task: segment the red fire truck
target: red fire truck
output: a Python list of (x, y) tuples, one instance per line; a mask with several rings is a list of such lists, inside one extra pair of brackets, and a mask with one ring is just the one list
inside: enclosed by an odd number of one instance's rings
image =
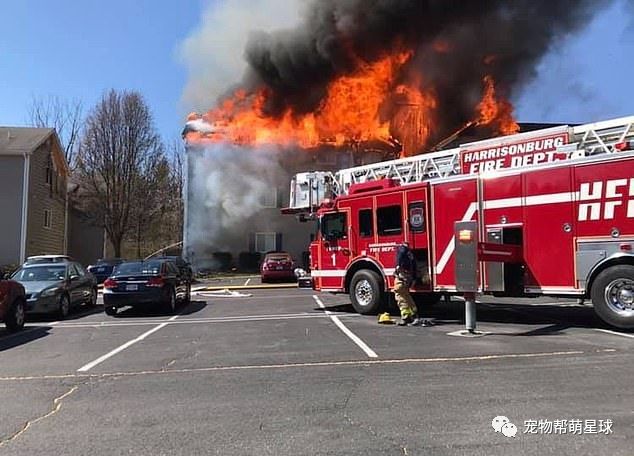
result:
[(286, 212), (301, 213), (301, 219), (318, 219), (318, 234), (310, 246), (310, 263), (313, 288), (320, 291), (350, 294), (354, 309), (363, 314), (376, 313), (383, 305), (394, 280), (396, 246), (406, 239), (417, 257), (419, 279), (411, 290), (420, 301), (438, 300), (443, 294), (457, 294), (454, 223), (477, 220), (478, 233), (477, 290), (481, 293), (512, 297), (547, 296), (590, 298), (599, 317), (611, 325), (622, 328), (634, 328), (634, 116), (579, 126), (563, 126), (470, 143), (454, 149), (343, 170), (336, 173), (318, 172), (297, 174), (291, 185), (291, 206)]

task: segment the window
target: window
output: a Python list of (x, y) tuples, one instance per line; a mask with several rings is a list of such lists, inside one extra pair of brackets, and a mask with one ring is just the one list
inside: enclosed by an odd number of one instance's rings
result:
[(255, 250), (258, 252), (266, 252), (273, 251), (277, 250), (276, 241), (276, 233), (255, 233)]
[(51, 210), (44, 210), (44, 228), (46, 228), (50, 229), (52, 226), (52, 214)]
[(327, 214), (322, 217), (321, 224), (321, 228), (322, 238), (326, 240), (345, 239), (347, 231), (346, 226), (346, 213), (336, 213), (334, 214)]
[(373, 218), (372, 209), (365, 209), (359, 211), (359, 231), (360, 237), (369, 237), (373, 236)]
[(410, 228), (413, 233), (421, 233), (425, 232), (426, 228), (425, 215), (425, 207), (423, 202), (416, 202), (409, 205), (408, 209), (409, 217), (408, 215), (409, 224)]
[(394, 206), (390, 206), (377, 209), (377, 224), (378, 234), (382, 236), (392, 236), (401, 234), (402, 230), (402, 210), (400, 205), (396, 205)]
[(264, 193), (260, 195), (260, 205), (264, 208), (277, 208), (277, 190), (273, 189)]

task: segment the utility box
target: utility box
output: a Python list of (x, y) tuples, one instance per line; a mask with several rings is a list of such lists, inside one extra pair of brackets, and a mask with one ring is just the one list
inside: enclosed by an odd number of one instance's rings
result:
[(455, 222), (454, 228), (455, 242), (455, 274), (457, 291), (462, 292), (478, 292), (478, 277), (478, 226), (476, 221), (467, 221), (465, 222)]

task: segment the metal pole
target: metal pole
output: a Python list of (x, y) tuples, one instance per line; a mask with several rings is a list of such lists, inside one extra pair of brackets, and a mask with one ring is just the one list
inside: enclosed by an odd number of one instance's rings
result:
[(466, 328), (469, 333), (475, 333), (476, 327), (476, 312), (475, 297), (475, 293), (465, 293), (464, 297), (465, 299), (465, 314)]

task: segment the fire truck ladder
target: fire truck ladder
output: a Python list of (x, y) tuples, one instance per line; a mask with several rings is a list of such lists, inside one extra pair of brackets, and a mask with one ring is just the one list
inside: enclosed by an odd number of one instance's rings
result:
[[(553, 134), (568, 133), (569, 143), (555, 150), (559, 156), (564, 154), (571, 160), (603, 154), (612, 154), (624, 150), (634, 150), (634, 116), (605, 121), (577, 126), (562, 126), (479, 141), (463, 145), (457, 148), (340, 170), (335, 173), (324, 172), (318, 173), (305, 173), (296, 176), (291, 185), (291, 207), (296, 209), (312, 207), (319, 204), (325, 195), (338, 196), (347, 194), (351, 185), (387, 178), (396, 180), (402, 185), (417, 183), (438, 178), (444, 178), (462, 174), (460, 159), (461, 151), (467, 148), (475, 148), (498, 147), (505, 144), (512, 144), (525, 139)], [(299, 189), (302, 184), (309, 196), (300, 201), (298, 197), (302, 193)], [(624, 149), (619, 149), (620, 144), (631, 144)], [(321, 184), (314, 183), (315, 175)], [(317, 188), (325, 190), (317, 192)]]
[[(333, 175), (333, 192), (337, 195), (346, 194), (351, 184), (359, 183), (386, 178), (395, 179), (402, 185), (421, 182), (427, 180), (461, 174), (460, 159), (460, 153), (463, 147), (363, 166), (341, 170)], [(551, 129), (534, 131), (520, 135), (538, 136), (548, 131), (567, 131), (571, 142), (557, 150), (561, 153), (567, 153), (569, 159), (619, 152), (615, 145), (634, 139), (634, 116), (572, 127), (568, 126), (558, 127)], [(487, 143), (494, 145), (514, 142), (519, 134), (470, 143), (469, 147)]]

